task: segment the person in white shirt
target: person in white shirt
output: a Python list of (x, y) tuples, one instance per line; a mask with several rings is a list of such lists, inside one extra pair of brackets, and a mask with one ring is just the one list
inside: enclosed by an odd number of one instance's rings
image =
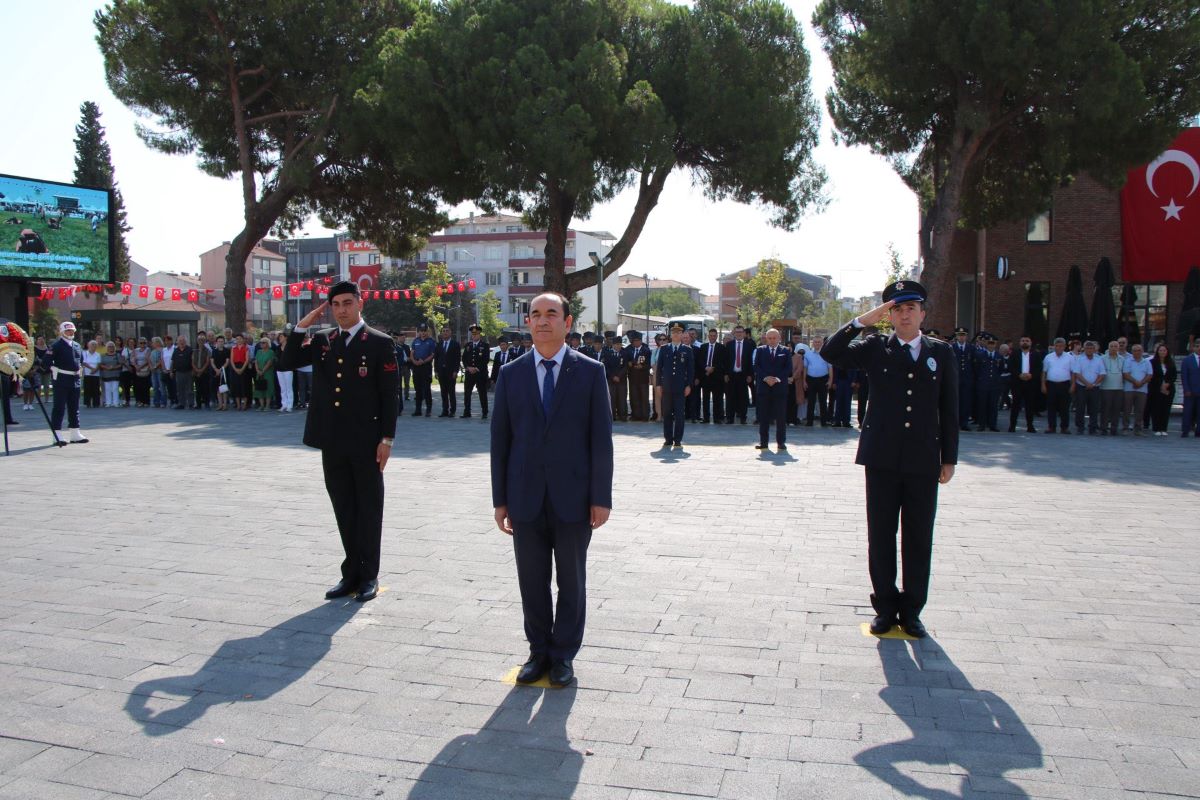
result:
[(1100, 431), (1102, 435), (1118, 436), (1119, 430), (1119, 420), (1124, 398), (1124, 381), (1123, 376), (1126, 357), (1121, 354), (1118, 340), (1109, 341), (1107, 350), (1102, 359), (1106, 371), (1100, 388), (1101, 394)]
[(1098, 346), (1095, 341), (1087, 341), (1084, 346), (1083, 354), (1076, 358), (1072, 371), (1075, 393), (1075, 417), (1077, 434), (1083, 434), (1085, 426), (1085, 414), (1087, 418), (1087, 431), (1089, 435), (1096, 435), (1099, 430), (1100, 388), (1106, 374), (1104, 362), (1097, 354)]
[(1056, 433), (1061, 421), (1061, 431), (1065, 434), (1070, 433), (1069, 410), (1071, 395), (1074, 391), (1072, 381), (1074, 359), (1072, 355), (1066, 352), (1066, 341), (1061, 337), (1054, 339), (1053, 350), (1043, 358), (1041, 384), (1042, 392), (1046, 397), (1046, 406), (1048, 427), (1045, 433)]
[(1144, 424), (1143, 415), (1148, 395), (1148, 385), (1153, 376), (1153, 367), (1149, 359), (1145, 358), (1141, 344), (1134, 344), (1131, 348), (1131, 357), (1125, 361), (1123, 376), (1125, 389), (1122, 422), (1124, 428), (1128, 430), (1131, 424), (1135, 436), (1142, 436), (1144, 432)]

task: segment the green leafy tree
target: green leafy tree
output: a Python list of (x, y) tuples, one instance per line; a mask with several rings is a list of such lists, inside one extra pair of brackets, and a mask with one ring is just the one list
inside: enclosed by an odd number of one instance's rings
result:
[(587, 309), (581, 298), (577, 293), (569, 297), (569, 312), (574, 322), (574, 326), (577, 330), (582, 323), (582, 316)]
[(501, 308), (501, 302), (492, 289), (488, 290), (477, 296), (474, 301), (476, 308), (476, 322), (482, 328), (483, 334), (490, 343), (505, 330), (505, 322), (500, 318)]
[(959, 226), (979, 228), (1001, 220), (1018, 220), (1047, 208), (1053, 190), (1083, 170), (1117, 186), (1130, 165), (1152, 159), (1200, 109), (1200, 18), (1194, 0), (1095, 3), (1083, 0), (1010, 0), (1006, 2), (822, 0), (812, 18), (834, 68), (834, 85), (826, 100), (840, 138), (850, 144), (863, 144), (888, 158), (921, 199), (922, 282), (929, 291), (934, 313), (949, 314), (955, 286), (948, 273), (952, 235)]
[(432, 262), (427, 265), (424, 280), (419, 284), (420, 296), (414, 300), (422, 319), (429, 324), (436, 339), (439, 329), (449, 321), (449, 312), (453, 307), (446, 297), (439, 294), (438, 289), (451, 282), (452, 276), (444, 262)]
[[(363, 316), (374, 328), (382, 330), (413, 330), (424, 318), (421, 310), (413, 298), (400, 300), (368, 299), (364, 300)], [(412, 289), (416, 287), (419, 280), (417, 270), (409, 265), (401, 268), (381, 268), (376, 286), (381, 290)]]
[(784, 307), (781, 316), (787, 318), (798, 319), (807, 314), (814, 302), (813, 293), (804, 287), (799, 279), (787, 276), (785, 269), (782, 287), (785, 293)]
[(630, 313), (636, 315), (674, 316), (697, 313), (702, 310), (701, 305), (695, 301), (687, 289), (682, 287), (667, 287), (653, 292), (641, 298), (633, 305)]
[(390, 33), (376, 82), (367, 93), (379, 125), (413, 131), (422, 162), (451, 201), (476, 199), (487, 209), (512, 208), (546, 229), (545, 286), (568, 296), (597, 283), (595, 270), (565, 271), (566, 232), (573, 217), (587, 218), (595, 206), (633, 185), (638, 194), (630, 219), (605, 262), (606, 278), (626, 262), (672, 171), (687, 170), (711, 198), (760, 203), (773, 209), (778, 225), (795, 226), (805, 208), (820, 203), (824, 174), (810, 158), (818, 139), (819, 114), (809, 91), (809, 59), (797, 21), (779, 0), (701, 0), (687, 7), (654, 0), (446, 0), (411, 28)]
[(81, 120), (75, 129), (76, 133), (75, 145), (76, 149), (74, 182), (78, 185), (111, 189), (113, 193), (111, 212), (115, 242), (115, 257), (114, 272), (116, 281), (128, 280), (130, 259), (126, 237), (130, 229), (122, 195), (117, 184), (111, 156), (111, 150), (105, 138), (105, 130), (100, 121), (101, 113), (97, 104), (86, 100), (80, 107)]
[(34, 300), (33, 313), (31, 317), (31, 332), (33, 337), (44, 336), (48, 344), (58, 336), (58, 327), (60, 322), (57, 311), (49, 305), (48, 301), (40, 300)]
[(739, 294), (737, 317), (739, 323), (752, 328), (758, 336), (776, 319), (782, 315), (787, 299), (786, 280), (786, 265), (775, 259), (766, 259), (759, 262), (756, 270), (752, 276), (739, 275), (737, 279)]
[(808, 308), (806, 313), (798, 319), (804, 332), (809, 336), (824, 336), (837, 329), (848, 319), (849, 315), (843, 308), (831, 289), (825, 288), (820, 291), (814, 301)]
[(226, 263), (225, 304), (228, 324), (236, 330), (245, 328), (245, 262), (253, 247), (268, 233), (288, 234), (315, 212), (327, 225), (350, 224), (353, 233), (372, 239), (391, 255), (404, 255), (415, 247), (417, 238), (445, 225), (446, 220), (408, 162), (379, 159), (378, 148), (395, 146), (403, 129), (375, 127), (353, 98), (369, 75), (363, 65), (376, 56), (382, 31), (408, 28), (422, 11), (414, 0), (116, 0), (95, 16), (98, 43), (104, 57), (108, 85), (122, 102), (154, 123), (137, 129), (146, 145), (166, 153), (196, 153), (201, 169), (212, 176), (241, 180), (244, 226), (232, 240)]

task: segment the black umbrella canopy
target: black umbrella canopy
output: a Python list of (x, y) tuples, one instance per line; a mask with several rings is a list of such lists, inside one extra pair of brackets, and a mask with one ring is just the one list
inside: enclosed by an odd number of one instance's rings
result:
[(1119, 335), (1125, 336), (1129, 344), (1142, 343), (1140, 328), (1135, 310), (1138, 297), (1137, 292), (1133, 284), (1127, 284), (1123, 286), (1121, 294), (1121, 304), (1118, 331)]
[(1189, 271), (1184, 283), (1184, 296), (1180, 316), (1180, 320), (1178, 329), (1177, 352), (1183, 352), (1187, 345), (1189, 336), (1200, 336), (1200, 267), (1194, 265)]
[(1113, 299), (1114, 272), (1110, 260), (1103, 256), (1098, 263), (1094, 276), (1094, 289), (1089, 328), (1089, 338), (1097, 342), (1102, 350), (1106, 347), (1108, 342), (1116, 338), (1117, 329)]
[(1086, 304), (1083, 293), (1081, 271), (1077, 265), (1072, 265), (1069, 271), (1063, 309), (1059, 322), (1056, 335), (1069, 341), (1073, 339), (1082, 339), (1088, 331), (1088, 317)]

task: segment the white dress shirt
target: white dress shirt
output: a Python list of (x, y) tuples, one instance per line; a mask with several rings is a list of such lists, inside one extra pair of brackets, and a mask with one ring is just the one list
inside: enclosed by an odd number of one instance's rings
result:
[[(546, 368), (542, 363), (544, 357), (535, 350), (533, 354), (536, 358), (535, 363), (536, 388), (540, 398), (546, 372)], [(550, 360), (554, 361), (556, 365), (554, 369), (552, 380), (555, 386), (562, 372), (563, 364), (568, 347), (565, 342)]]

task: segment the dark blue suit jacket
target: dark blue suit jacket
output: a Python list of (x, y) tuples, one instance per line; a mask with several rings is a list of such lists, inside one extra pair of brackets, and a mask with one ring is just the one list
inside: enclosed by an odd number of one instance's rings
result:
[(788, 348), (781, 346), (773, 348), (767, 345), (762, 345), (755, 349), (754, 362), (754, 375), (757, 383), (765, 386), (765, 377), (772, 376), (778, 378), (784, 386), (792, 375), (792, 354)]
[(587, 522), (591, 505), (612, 508), (613, 454), (611, 409), (604, 367), (598, 362), (569, 349), (564, 356), (562, 372), (556, 380), (552, 407), (548, 416), (543, 411), (534, 357), (522, 357), (500, 368), (492, 409), (491, 430), (491, 476), (494, 507), (507, 506), (510, 521), (531, 522), (542, 513), (544, 502), (548, 497), (558, 518), (567, 523)]

